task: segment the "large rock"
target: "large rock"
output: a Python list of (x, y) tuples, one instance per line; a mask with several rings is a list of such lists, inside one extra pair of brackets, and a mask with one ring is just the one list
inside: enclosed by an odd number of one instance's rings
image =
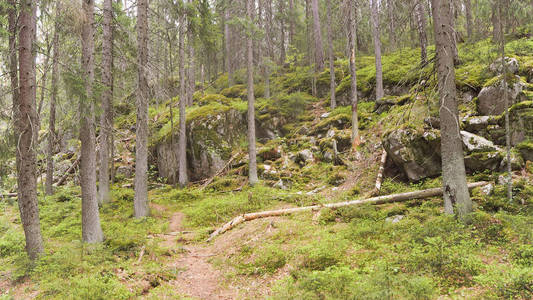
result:
[[(230, 159), (232, 150), (239, 142), (246, 133), (246, 116), (241, 112), (232, 108), (228, 108), (217, 112), (211, 112), (202, 116), (198, 116), (187, 122), (187, 163), (189, 176), (191, 180), (199, 180), (211, 177), (224, 167), (228, 159)], [(156, 162), (160, 176), (166, 178), (169, 183), (175, 183), (178, 178), (178, 155), (176, 142), (179, 136), (177, 130), (172, 138), (167, 138), (162, 140), (152, 147)]]
[(440, 134), (438, 130), (420, 131), (410, 128), (399, 129), (386, 134), (383, 143), (384, 148), (396, 166), (398, 166), (410, 181), (418, 181), (424, 178), (438, 176), (441, 172), (440, 143)]
[[(533, 101), (525, 101), (515, 105), (510, 108), (510, 120), (511, 140), (511, 144), (514, 146), (519, 144), (527, 140), (533, 140)], [(500, 118), (500, 126), (504, 127), (504, 123), (505, 119), (503, 114)]]
[[(399, 129), (386, 134), (383, 141), (383, 145), (394, 165), (400, 169), (410, 181), (418, 181), (424, 178), (437, 176), (441, 174), (440, 131), (435, 129), (423, 131), (410, 128)], [(482, 137), (466, 131), (461, 131), (461, 137), (465, 154), (465, 167), (470, 173), (475, 172), (480, 172), (486, 170), (496, 171), (501, 169), (505, 162), (503, 162), (505, 154), (503, 150), (490, 141)], [(519, 158), (512, 158), (512, 163), (515, 168), (520, 165)]]
[[(503, 113), (505, 109), (504, 93), (504, 89), (502, 87), (501, 80), (495, 79), (492, 84), (484, 87), (480, 92), (478, 96), (478, 113), (481, 115), (499, 115)], [(519, 102), (519, 96), (523, 88), (523, 84), (518, 76), (516, 76), (516, 80), (514, 82), (506, 84), (508, 85), (507, 93), (510, 105)]]
[[(513, 74), (517, 74), (519, 70), (519, 64), (517, 59), (515, 58), (505, 57), (505, 63), (506, 71), (509, 73)], [(498, 74), (502, 74), (503, 72), (502, 59), (498, 58), (491, 64), (489, 68), (493, 73)]]

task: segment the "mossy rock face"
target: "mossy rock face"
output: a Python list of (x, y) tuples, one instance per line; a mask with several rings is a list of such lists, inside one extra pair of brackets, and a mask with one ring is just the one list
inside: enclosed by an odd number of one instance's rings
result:
[(524, 160), (531, 161), (533, 161), (533, 141), (529, 140), (527, 141), (525, 141), (517, 145), (517, 147), (516, 147), (522, 156)]
[(246, 88), (244, 85), (240, 84), (227, 88), (224, 89), (219, 93), (226, 97), (231, 98), (236, 98), (243, 97), (243, 95), (246, 96)]
[[(189, 176), (192, 180), (199, 180), (211, 177), (225, 165), (227, 160), (231, 157), (232, 150), (246, 134), (246, 116), (240, 111), (230, 107), (226, 107), (225, 109), (203, 114), (198, 112), (187, 119), (187, 164)], [(174, 135), (160, 140), (151, 146), (154, 154), (160, 177), (166, 178), (169, 183), (174, 183), (178, 180), (177, 173), (179, 168), (177, 150), (177, 143), (179, 135), (176, 129)]]
[(469, 172), (481, 172), (485, 170), (490, 170), (494, 171), (498, 169), (503, 158), (502, 152), (496, 150), (495, 151), (475, 152), (468, 155), (464, 157), (465, 166)]
[[(479, 115), (501, 115), (505, 110), (505, 101), (503, 101), (504, 94), (504, 90), (501, 85), (501, 76), (497, 76), (488, 81), (478, 95), (477, 107)], [(516, 79), (507, 81), (508, 88), (507, 89), (507, 94), (510, 104), (512, 105), (521, 101), (520, 96), (525, 85), (517, 75), (516, 77), (510, 77)]]
[(441, 172), (440, 143), (440, 132), (436, 130), (421, 131), (413, 128), (404, 128), (395, 130), (386, 134), (383, 141), (383, 146), (387, 153), (394, 163), (407, 177), (411, 181), (415, 182), (425, 178), (438, 176)]
[[(511, 135), (511, 144), (514, 146), (519, 144), (527, 140), (533, 140), (533, 101), (525, 101), (516, 104), (512, 106), (509, 110), (510, 121)], [(498, 119), (500, 127), (504, 127), (505, 118), (505, 114), (502, 114)]]
[(216, 102), (222, 104), (229, 104), (231, 100), (231, 99), (221, 94), (207, 94), (199, 99), (196, 103), (198, 103), (198, 105), (208, 105), (208, 104)]

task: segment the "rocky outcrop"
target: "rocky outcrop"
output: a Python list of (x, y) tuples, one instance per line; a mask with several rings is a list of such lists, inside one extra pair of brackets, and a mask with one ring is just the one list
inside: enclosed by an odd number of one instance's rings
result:
[[(231, 152), (233, 148), (241, 139), (246, 133), (246, 118), (243, 113), (235, 109), (228, 108), (215, 112), (197, 116), (187, 122), (187, 160), (189, 176), (191, 180), (201, 180), (212, 176), (223, 167), (231, 156)], [(160, 176), (166, 178), (169, 183), (175, 183), (178, 178), (177, 142), (178, 136), (177, 129), (172, 138), (169, 137), (162, 140), (153, 146), (152, 152), (154, 156), (156, 165)]]
[[(385, 135), (383, 142), (383, 146), (395, 166), (402, 171), (409, 181), (415, 182), (425, 178), (437, 176), (441, 174), (440, 131), (435, 129), (418, 130), (411, 128), (406, 128), (393, 131)], [(505, 151), (490, 141), (482, 137), (466, 131), (461, 131), (461, 137), (465, 154), (465, 167), (469, 173), (480, 172), (487, 170), (496, 171), (503, 170), (507, 164)], [(523, 164), (522, 159), (513, 152), (510, 160), (514, 170), (520, 168)]]
[[(493, 83), (486, 86), (480, 91), (478, 98), (478, 103), (477, 107), (479, 115), (499, 115), (503, 113), (505, 109), (504, 90), (502, 86), (500, 76), (495, 79), (490, 81)], [(519, 96), (523, 88), (523, 84), (517, 75), (513, 81), (514, 82), (508, 82), (507, 94), (509, 101), (509, 105), (512, 105), (520, 101)]]
[[(504, 57), (506, 72), (509, 73), (513, 74), (517, 74), (519, 70), (519, 64), (517, 59), (516, 58)], [(498, 58), (489, 67), (490, 71), (496, 74), (502, 74), (503, 72), (502, 59)]]
[(385, 135), (383, 142), (383, 146), (388, 155), (397, 167), (400, 168), (410, 181), (418, 181), (424, 178), (438, 176), (441, 172), (440, 143), (440, 134), (438, 130), (420, 131), (410, 128), (406, 128), (393, 131)]

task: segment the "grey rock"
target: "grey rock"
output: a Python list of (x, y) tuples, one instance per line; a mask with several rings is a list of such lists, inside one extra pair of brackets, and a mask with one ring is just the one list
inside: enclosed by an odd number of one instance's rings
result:
[[(517, 74), (519, 70), (519, 63), (517, 59), (515, 58), (505, 57), (504, 60), (505, 60), (505, 64), (506, 70), (508, 73)], [(496, 74), (502, 74), (503, 72), (502, 59), (498, 57), (489, 67), (490, 71), (491, 71)]]
[(309, 149), (305, 149), (298, 152), (298, 153), (296, 161), (297, 162), (305, 164), (309, 163), (313, 161), (314, 161), (314, 156), (311, 150)]
[(489, 124), (489, 120), (492, 118), (489, 116), (472, 116), (474, 117), (469, 117), (464, 119), (463, 121), (465, 126), (466, 131), (475, 132), (477, 132), (483, 130), (487, 128)]
[(490, 183), (486, 185), (481, 188), (481, 191), (484, 195), (489, 196), (493, 193), (494, 189), (494, 185), (491, 183)]
[(393, 224), (400, 222), (405, 216), (403, 215), (394, 215), (396, 216), (392, 216), (385, 219), (387, 223), (388, 222), (389, 222)]
[[(482, 115), (499, 115), (503, 113), (505, 109), (505, 102), (503, 98), (504, 94), (504, 90), (500, 81), (498, 81), (494, 84), (489, 86), (484, 87), (480, 92), (478, 96), (478, 112)], [(510, 88), (508, 86), (508, 96), (510, 106), (516, 103), (523, 88), (523, 83), (520, 82), (520, 78), (518, 77), (516, 81)]]
[(501, 149), (495, 145), (490, 141), (482, 137), (466, 131), (461, 131), (461, 136), (464, 147), (470, 152), (496, 151), (500, 151)]

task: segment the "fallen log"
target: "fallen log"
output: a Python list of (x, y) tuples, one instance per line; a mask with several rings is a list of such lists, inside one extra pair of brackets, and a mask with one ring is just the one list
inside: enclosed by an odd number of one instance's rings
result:
[(81, 158), (81, 156), (79, 156), (74, 162), (71, 166), (64, 174), (60, 179), (60, 180), (55, 183), (55, 185), (56, 187), (62, 185), (64, 182), (68, 177), (71, 172), (75, 169), (80, 162)]
[[(356, 200), (334, 203), (330, 203), (321, 205), (317, 205), (276, 210), (250, 213), (244, 214), (236, 217), (212, 233), (211, 234), (207, 241), (211, 240), (215, 237), (229, 230), (242, 223), (256, 219), (261, 218), (276, 216), (286, 215), (299, 212), (317, 210), (324, 208), (337, 208), (346, 206), (366, 204), (381, 204), (411, 200), (439, 196), (443, 194), (443, 188), (430, 188), (432, 189), (395, 194), (374, 197), (366, 199)], [(468, 184), (468, 188), (471, 189), (489, 184), (483, 181)]]
[(378, 194), (381, 188), (382, 183), (383, 179), (383, 175), (387, 158), (387, 153), (384, 149), (382, 152), (380, 163), (380, 166), (377, 177), (375, 185), (375, 191), (376, 195)]
[(19, 195), (16, 193), (5, 193), (7, 194), (2, 194), (1, 197), (10, 198), (15, 198)]

